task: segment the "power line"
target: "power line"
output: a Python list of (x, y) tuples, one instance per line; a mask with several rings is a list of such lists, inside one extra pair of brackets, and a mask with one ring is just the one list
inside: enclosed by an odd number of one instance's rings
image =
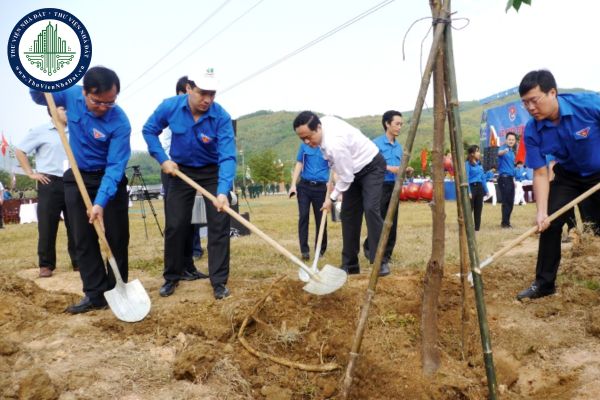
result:
[(380, 3), (356, 16), (326, 33), (312, 40), (299, 48), (276, 60), (223, 90), (219, 91), (219, 96), (234, 88), (263, 73), (279, 64), (313, 46), (340, 31), (350, 26), (369, 15), (390, 4), (396, 0), (385, 0)]
[[(251, 12), (255, 8), (265, 0), (260, 0), (245, 11), (233, 20), (223, 28), (189, 53), (160, 74), (156, 76), (144, 85), (133, 92), (124, 98), (129, 98), (133, 96), (147, 87), (158, 79), (164, 76), (164, 75), (180, 65), (181, 63), (211, 42), (232, 26), (241, 19)], [(130, 84), (128, 87), (132, 85)]]
[(225, 0), (221, 5), (206, 18), (198, 25), (187, 35), (182, 39), (173, 47), (146, 70), (143, 72), (136, 78), (126, 87), (122, 90), (125, 90), (130, 87), (136, 82), (144, 76), (158, 64), (168, 56), (185, 41), (191, 36), (206, 23), (226, 6), (231, 0)]

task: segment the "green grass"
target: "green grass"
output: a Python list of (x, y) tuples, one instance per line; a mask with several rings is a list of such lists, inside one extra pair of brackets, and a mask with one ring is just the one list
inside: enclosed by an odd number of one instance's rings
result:
[[(431, 208), (425, 203), (401, 202), (397, 240), (391, 268), (424, 269), (431, 254)], [(295, 276), (297, 269), (293, 263), (281, 255), (257, 235), (252, 235), (231, 239), (231, 277), (239, 279), (259, 280), (283, 273)], [(251, 222), (294, 254), (300, 256), (297, 234), (297, 202), (281, 195), (249, 200), (251, 211), (244, 200), (241, 204), (240, 212), (250, 211)], [(129, 217), (131, 239), (129, 245), (130, 268), (142, 270), (159, 277), (163, 268), (163, 241), (152, 215), (148, 214), (146, 219), (148, 234), (146, 239), (143, 219), (138, 211), (140, 205), (135, 202)], [(500, 229), (501, 207), (485, 204), (481, 231), (477, 237), (481, 260), (500, 248), (502, 243), (516, 237), (527, 229), (533, 221), (535, 214), (535, 205), (516, 206), (512, 219), (516, 228), (508, 231)], [(10, 225), (0, 232), (2, 246), (1, 271), (10, 272), (37, 266), (37, 224)], [(459, 257), (455, 202), (446, 202), (446, 264), (452, 263), (457, 264)], [(341, 224), (328, 222), (329, 244), (326, 254), (320, 259), (319, 266), (330, 264), (339, 267), (341, 259)], [(58, 268), (66, 270), (70, 267), (66, 247), (65, 230), (61, 223), (57, 245)], [(162, 201), (153, 201), (161, 226), (164, 230), (164, 221)], [(310, 243), (314, 240), (314, 221), (311, 216), (309, 236)], [(207, 271), (207, 258), (195, 262), (200, 269)], [(361, 253), (360, 261), (363, 268), (368, 265)], [(588, 285), (596, 290), (600, 284), (594, 281)], [(363, 223), (363, 239), (366, 234), (366, 227)], [(202, 245), (206, 247), (206, 238)]]

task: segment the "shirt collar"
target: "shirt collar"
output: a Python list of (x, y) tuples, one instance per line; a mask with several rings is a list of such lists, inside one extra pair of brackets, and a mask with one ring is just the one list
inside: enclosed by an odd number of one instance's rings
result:
[[(574, 114), (573, 106), (568, 102), (560, 95), (558, 95), (557, 98), (559, 110), (559, 117), (561, 118), (565, 116), (570, 116)], [(551, 121), (547, 119), (540, 121), (534, 120), (535, 127), (538, 132), (545, 127), (556, 127), (556, 125)]]
[[(216, 110), (215, 104), (217, 104), (213, 101), (209, 108), (205, 113), (201, 115), (197, 122), (198, 122), (205, 117), (208, 118), (215, 118), (216, 116)], [(191, 115), (193, 116), (190, 108), (189, 107), (188, 98), (188, 94), (180, 95), (183, 98), (180, 107), (185, 110)]]

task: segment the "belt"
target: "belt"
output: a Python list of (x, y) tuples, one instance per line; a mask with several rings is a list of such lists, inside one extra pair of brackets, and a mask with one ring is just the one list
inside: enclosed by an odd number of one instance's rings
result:
[(483, 184), (480, 182), (473, 182), (471, 183), (468, 184), (471, 185), (478, 186)]
[(325, 181), (318, 181), (304, 180), (303, 178), (302, 182), (310, 185), (315, 186), (325, 185), (328, 183)]
[(59, 180), (63, 181), (62, 180), (64, 179), (60, 176), (53, 175), (49, 174), (46, 174), (44, 173), (45, 176), (52, 181)]
[(514, 176), (506, 174), (501, 174), (498, 176), (503, 177), (511, 177), (511, 178)]

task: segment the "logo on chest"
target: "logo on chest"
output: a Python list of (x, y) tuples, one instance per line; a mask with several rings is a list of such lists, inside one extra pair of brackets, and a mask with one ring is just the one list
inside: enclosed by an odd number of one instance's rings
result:
[(588, 137), (590, 132), (590, 128), (588, 127), (578, 131), (574, 134), (576, 139), (583, 139)]
[(106, 135), (100, 131), (95, 128), (93, 130), (93, 135), (94, 139), (102, 141), (105, 141), (106, 139)]
[(200, 136), (201, 141), (205, 144), (211, 143), (213, 139), (209, 137), (203, 133), (201, 133)]

